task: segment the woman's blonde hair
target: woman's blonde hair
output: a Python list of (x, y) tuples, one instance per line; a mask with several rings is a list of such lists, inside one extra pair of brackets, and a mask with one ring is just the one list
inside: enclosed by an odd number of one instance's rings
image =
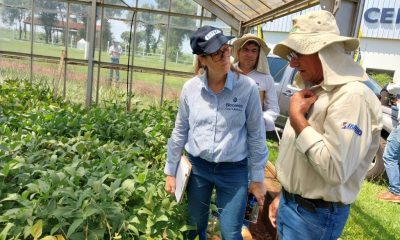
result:
[(193, 65), (194, 67), (194, 71), (195, 75), (199, 75), (203, 74), (206, 68), (206, 66), (203, 66), (201, 62), (200, 63), (199, 55), (194, 55)]

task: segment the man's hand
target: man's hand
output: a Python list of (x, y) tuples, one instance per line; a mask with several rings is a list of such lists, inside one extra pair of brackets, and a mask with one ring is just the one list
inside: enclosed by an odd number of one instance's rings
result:
[(276, 228), (277, 212), (279, 206), (280, 198), (281, 194), (278, 194), (273, 200), (269, 206), (269, 218), (271, 223), (274, 228)]
[(173, 195), (175, 194), (176, 184), (176, 178), (173, 176), (167, 176), (166, 179), (165, 189), (169, 194)]
[(305, 116), (318, 97), (315, 94), (315, 93), (308, 89), (304, 89), (296, 93), (290, 98), (290, 102), (289, 117), (291, 125), (294, 129), (296, 133), (296, 134), (300, 134), (303, 129), (309, 125), (309, 124)]
[(265, 198), (265, 190), (264, 183), (262, 182), (251, 182), (249, 188), (249, 192), (251, 192), (256, 198), (259, 206), (263, 206)]

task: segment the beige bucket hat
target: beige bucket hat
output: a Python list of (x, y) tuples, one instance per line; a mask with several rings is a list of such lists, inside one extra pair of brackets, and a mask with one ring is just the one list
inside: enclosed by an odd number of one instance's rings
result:
[(359, 44), (359, 40), (355, 38), (341, 36), (334, 16), (329, 12), (324, 10), (312, 12), (293, 18), (292, 23), (292, 28), (287, 39), (276, 45), (273, 51), (273, 53), (287, 60), (287, 56), (291, 49), (301, 54), (309, 55), (318, 52), (325, 47), (331, 44), (340, 42), (343, 43), (344, 49), (346, 51), (352, 51), (358, 48)]
[(267, 56), (268, 54), (271, 50), (267, 45), (264, 40), (260, 38), (257, 35), (249, 33), (247, 34), (245, 34), (241, 37), (237, 39), (233, 42), (233, 52), (237, 54), (237, 51), (247, 43), (250, 42), (256, 42)]
[(266, 57), (271, 50), (267, 45), (264, 40), (258, 37), (257, 35), (248, 33), (237, 39), (233, 42), (233, 45), (232, 56), (234, 59), (233, 63), (237, 63), (239, 61), (238, 57), (238, 53), (239, 49), (243, 47), (246, 43), (250, 42), (254, 42), (258, 44), (260, 47), (260, 51), (257, 65), (256, 70), (262, 73), (269, 74), (269, 67), (267, 62)]

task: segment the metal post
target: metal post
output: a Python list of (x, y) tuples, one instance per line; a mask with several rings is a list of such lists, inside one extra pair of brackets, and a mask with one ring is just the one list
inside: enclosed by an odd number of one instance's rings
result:
[[(96, 99), (96, 104), (98, 104), (99, 100), (99, 89), (100, 71), (100, 64), (101, 60), (102, 42), (103, 29), (104, 21), (104, 6), (101, 6), (102, 11), (101, 12), (101, 18), (100, 35), (100, 41), (99, 39), (100, 50), (98, 62), (97, 76), (97, 80)], [(104, 4), (104, 0), (102, 0), (101, 3)], [(95, 27), (95, 32), (96, 30), (96, 25)], [(109, 80), (112, 81), (112, 80), (113, 79)], [(108, 45), (107, 48), (108, 50)], [(111, 84), (110, 85), (111, 87)]]
[(88, 35), (89, 33), (88, 42), (89, 47), (88, 62), (87, 84), (86, 102), (86, 106), (91, 106), (92, 102), (93, 77), (94, 57), (95, 41), (96, 19), (96, 6), (97, 8), (96, 0), (92, 0), (88, 24)]
[(353, 35), (354, 37), (358, 37), (358, 35), (361, 24), (363, 13), (364, 8), (365, 4), (365, 0), (359, 0), (359, 3), (357, 7), (356, 14), (355, 23), (353, 31)]
[(34, 20), (35, 4), (35, 0), (32, 0), (32, 4), (31, 21), (31, 41), (30, 58), (30, 83), (34, 82), (33, 81), (33, 53), (34, 29)]
[(200, 26), (198, 27), (201, 27), (203, 22), (204, 8), (203, 6), (201, 9), (201, 15), (200, 22)]
[[(169, 9), (168, 20), (167, 31), (166, 44), (164, 58), (164, 62), (163, 67), (164, 71), (166, 69), (167, 53), (168, 53), (169, 39), (170, 30), (171, 20), (171, 16), (172, 0), (169, 0)], [(163, 70), (162, 85), (161, 92), (160, 105), (164, 104), (163, 103), (164, 92), (165, 86), (165, 71), (164, 72)]]
[(351, 0), (341, 0), (340, 2), (340, 6), (338, 10), (335, 15), (336, 20), (340, 31), (341, 35), (353, 37), (357, 37), (358, 31), (361, 21), (362, 13), (364, 4), (364, 0), (357, 1)]
[[(134, 24), (133, 37), (131, 37), (131, 42), (129, 43), (130, 45), (132, 67), (134, 64), (135, 44), (137, 24), (137, 17), (138, 13), (135, 11), (132, 13), (135, 14), (134, 19)], [(127, 105), (127, 110), (130, 111), (131, 109), (131, 97), (133, 90), (133, 68), (134, 67), (130, 68), (129, 77), (129, 88), (128, 93), (129, 93)], [(135, 5), (137, 8), (137, 4), (138, 0), (137, 0)], [(128, 67), (130, 67), (129, 65)]]
[[(64, 83), (63, 90), (63, 97), (65, 100), (66, 96), (66, 82), (67, 78), (66, 74), (67, 70), (68, 54), (68, 48), (69, 30), (69, 22), (70, 6), (70, 2), (67, 2), (67, 14), (66, 21), (67, 23), (64, 35), (65, 51), (65, 57), (67, 60), (66, 62), (64, 59), (64, 74), (63, 78)], [(72, 40), (71, 43), (72, 45)]]

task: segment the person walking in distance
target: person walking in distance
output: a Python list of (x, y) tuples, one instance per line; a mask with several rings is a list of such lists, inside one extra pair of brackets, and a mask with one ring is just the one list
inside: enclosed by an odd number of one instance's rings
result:
[[(234, 66), (244, 74), (252, 79), (257, 84), (259, 91), (261, 104), (263, 111), (263, 117), (266, 131), (268, 132), (267, 136), (273, 136), (278, 133), (275, 130), (275, 126), (274, 122), (279, 115), (280, 111), (274, 81), (270, 73), (267, 60), (267, 56), (270, 51), (270, 49), (264, 41), (264, 40), (253, 34), (245, 34), (233, 42), (233, 51), (232, 55), (234, 59)], [(251, 239), (251, 235), (248, 228), (250, 223), (246, 219), (242, 228), (242, 234), (245, 239)]]
[(257, 85), (246, 76), (233, 69), (230, 62), (231, 49), (227, 42), (233, 37), (225, 36), (221, 29), (210, 26), (203, 26), (196, 30), (190, 38), (190, 43), (193, 53), (197, 55), (196, 76), (185, 83), (182, 89), (179, 107), (174, 129), (167, 145), (167, 159), (164, 171), (166, 175), (165, 190), (171, 194), (175, 193), (176, 179), (176, 171), (184, 147), (192, 166), (192, 170), (187, 186), (189, 225), (197, 227), (188, 233), (187, 239), (194, 239), (207, 240), (206, 233), (213, 189), (216, 189), (216, 202), (222, 238), (232, 240), (242, 239), (241, 228), (244, 220), (247, 192), (254, 194), (259, 204), (263, 205), (265, 192), (264, 185), (264, 170), (268, 153), (266, 145), (265, 130)]
[[(112, 64), (119, 64), (120, 56), (122, 53), (122, 49), (118, 42), (114, 41), (113, 40), (113, 44), (109, 47), (109, 51), (108, 51), (110, 56), (110, 60)], [(109, 80), (112, 81), (113, 75), (113, 67), (111, 67), (109, 73)], [(116, 77), (116, 81), (119, 81), (119, 71), (117, 66), (115, 69)]]
[(362, 82), (367, 76), (364, 69), (356, 63), (346, 52), (353, 51), (360, 45), (358, 39), (341, 36), (335, 18), (330, 12), (322, 10), (308, 13), (294, 18), (292, 28), (287, 39), (276, 45), (273, 53), (289, 61), (291, 67), (296, 68), (305, 87), (290, 98), (289, 118), (283, 132), (276, 165), (278, 179), (282, 186), (281, 192), (269, 206), (269, 215), (272, 225), (276, 226), (279, 239), (339, 239), (348, 218), (351, 203), (355, 201), (370, 165), (379, 147), (380, 134), (382, 127), (382, 115), (380, 102), (373, 92)]

